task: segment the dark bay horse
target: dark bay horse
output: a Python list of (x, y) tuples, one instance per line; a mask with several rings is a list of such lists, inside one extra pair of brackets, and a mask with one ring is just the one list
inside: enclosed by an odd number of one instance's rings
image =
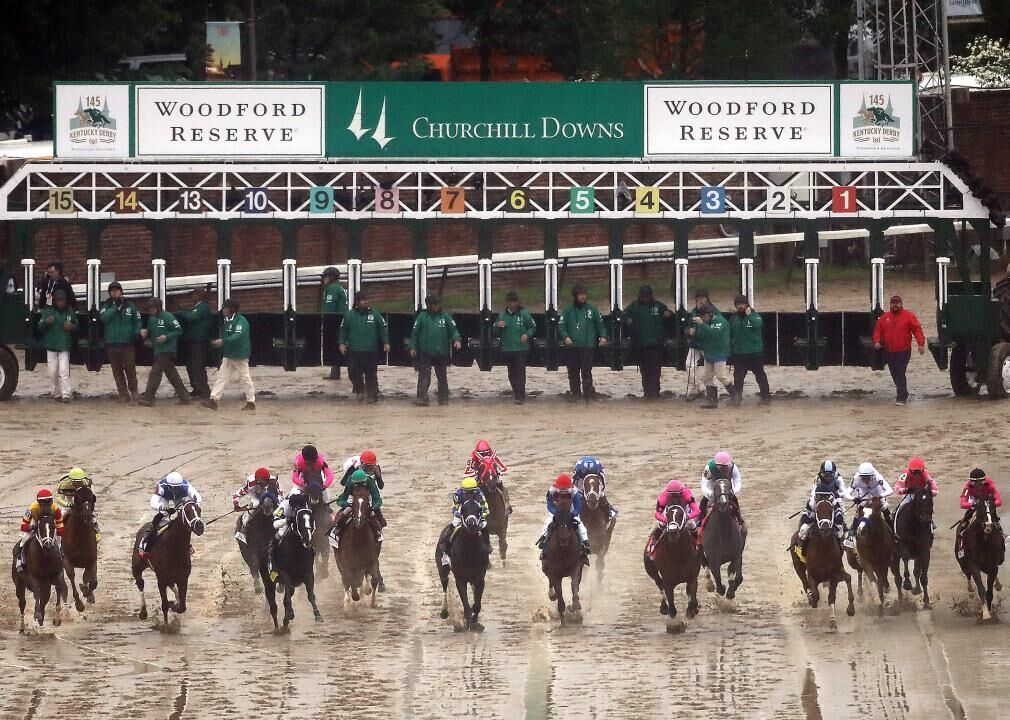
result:
[(327, 579), (329, 571), (328, 562), (329, 550), (328, 534), (334, 523), (334, 519), (329, 506), (324, 499), (324, 491), (322, 481), (322, 472), (318, 469), (308, 469), (303, 474), (305, 485), (303, 492), (307, 495), (317, 531), (314, 536), (313, 542), (316, 564), (314, 572), (316, 578)]
[(598, 475), (590, 474), (585, 477), (583, 481), (584, 501), (580, 517), (587, 531), (591, 554), (596, 556), (596, 568), (598, 581), (602, 581), (605, 565), (605, 557), (608, 551), (615, 525), (615, 520), (610, 520), (610, 507), (609, 502), (602, 490), (602, 480)]
[(862, 511), (862, 519), (857, 519), (856, 542), (855, 552), (858, 561), (859, 585), (861, 591), (863, 572), (867, 574), (869, 580), (877, 585), (879, 602), (878, 615), (884, 616), (884, 593), (889, 591), (888, 572), (893, 574), (898, 591), (899, 603), (902, 598), (901, 580), (897, 545), (883, 513), (883, 501), (878, 497), (873, 497)]
[[(63, 566), (73, 594), (77, 611), (82, 612), (85, 607), (81, 594), (92, 604), (95, 603), (94, 590), (98, 587), (97, 572), (97, 538), (94, 522), (96, 497), (89, 487), (80, 487), (75, 493), (71, 509), (64, 520), (63, 544)], [(76, 568), (83, 568), (82, 582), (78, 588), (75, 577)]]
[(359, 602), (363, 593), (370, 596), (370, 606), (375, 607), (377, 600), (377, 589), (380, 578), (379, 561), (381, 546), (376, 537), (372, 519), (371, 494), (367, 485), (357, 485), (352, 491), (350, 498), (351, 517), (341, 531), (339, 547), (333, 547), (333, 554), (345, 591), (344, 603), (346, 608), (352, 602)]
[(800, 544), (798, 532), (794, 532), (789, 550), (795, 571), (800, 580), (811, 607), (817, 608), (820, 598), (819, 585), (826, 582), (829, 586), (828, 601), (831, 612), (829, 626), (833, 629), (838, 628), (835, 608), (837, 584), (844, 581), (848, 589), (848, 605), (845, 612), (851, 617), (855, 614), (853, 591), (851, 585), (851, 576), (844, 570), (842, 549), (834, 533), (834, 502), (830, 499), (822, 498), (815, 505), (815, 522), (808, 540), (804, 558), (802, 561), (796, 551)]
[(284, 609), (283, 626), (286, 630), (295, 616), (292, 601), (295, 588), (304, 584), (307, 597), (314, 613), (315, 621), (320, 623), (323, 619), (317, 606), (314, 588), (314, 538), (316, 528), (312, 510), (307, 507), (297, 510), (291, 527), (277, 544), (273, 552), (274, 569), (278, 574), (277, 582), (270, 579), (265, 557), (260, 564), (260, 573), (273, 622), (276, 630), (278, 629), (276, 593), (278, 586), (283, 586), (283, 601)]
[[(189, 578), (192, 570), (191, 555), (191, 535), (201, 536), (205, 528), (201, 515), (201, 507), (192, 499), (180, 505), (171, 511), (172, 518), (163, 525), (159, 536), (151, 538), (148, 548), (149, 560), (140, 559), (139, 546), (142, 537), (151, 529), (151, 523), (147, 523), (136, 534), (132, 552), (132, 573), (140, 595), (141, 604), (139, 618), (144, 621), (148, 617), (143, 574), (149, 566), (155, 573), (159, 589), (164, 622), (167, 626), (169, 610), (181, 615), (185, 612)], [(169, 588), (173, 590), (176, 599), (170, 603), (166, 595)]]
[(660, 613), (674, 618), (677, 614), (674, 598), (674, 589), (681, 584), (685, 584), (688, 598), (687, 618), (692, 619), (698, 614), (699, 606), (697, 598), (698, 578), (701, 566), (700, 554), (688, 525), (687, 512), (682, 505), (671, 502), (665, 509), (666, 525), (656, 542), (654, 560), (646, 549), (644, 556), (645, 571), (654, 581), (662, 594)]
[[(982, 621), (992, 620), (992, 602), (994, 585), (997, 581), (998, 571), (1005, 558), (1005, 540), (999, 529), (999, 523), (994, 501), (990, 498), (976, 500), (972, 517), (962, 534), (962, 545), (963, 557), (958, 557), (958, 562), (969, 582), (974, 582), (979, 597), (982, 601)], [(986, 585), (983, 587), (981, 574), (986, 574)]]
[(236, 539), (241, 555), (249, 570), (254, 584), (254, 590), (258, 595), (262, 590), (262, 586), (259, 566), (266, 558), (268, 548), (273, 539), (274, 532), (273, 523), (273, 514), (276, 508), (272, 495), (265, 495), (256, 508), (247, 511), (249, 516), (242, 531), (241, 518), (236, 522)]
[[(927, 489), (916, 488), (907, 492), (905, 501), (900, 503), (894, 514), (894, 528), (899, 556), (904, 566), (904, 575), (903, 588), (915, 595), (922, 593), (924, 608), (929, 609), (931, 605), (928, 590), (928, 574), (933, 536), (932, 520), (934, 503), (932, 493)], [(914, 588), (910, 581), (909, 568), (909, 561), (913, 561)]]
[(478, 483), (485, 497), (489, 510), (487, 529), (489, 535), (494, 535), (498, 537), (499, 552), (503, 567), (506, 563), (506, 555), (508, 546), (507, 535), (509, 520), (506, 497), (497, 485), (499, 477), (494, 458), (484, 458), (476, 465), (476, 472)]
[(12, 576), (21, 616), (20, 631), (25, 632), (24, 614), (26, 606), (26, 590), (31, 590), (35, 600), (35, 608), (34, 617), (39, 628), (44, 626), (45, 608), (51, 598), (52, 588), (56, 587), (56, 599), (54, 612), (53, 625), (58, 627), (61, 623), (61, 604), (66, 602), (67, 594), (62, 556), (57, 539), (55, 520), (53, 514), (40, 514), (34, 529), (24, 548), (25, 566), (21, 572), (17, 571), (18, 546), (14, 547), (12, 563)]
[[(438, 547), (435, 552), (435, 560), (443, 592), (443, 601), (440, 616), (443, 620), (448, 618), (448, 580), (450, 571), (455, 579), (456, 588), (462, 604), (466, 629), (480, 629), (479, 617), (489, 559), (483, 548), (482, 531), (480, 527), (480, 505), (476, 500), (468, 499), (461, 504), (460, 512), (462, 524), (452, 542), (450, 553), (450, 565), (443, 565)], [(473, 590), (473, 604), (471, 605), (468, 598), (468, 586)], [(452, 532), (451, 525), (444, 530), (443, 534)]]
[[(579, 590), (583, 568), (581, 543), (571, 510), (570, 500), (560, 499), (556, 501), (557, 511), (551, 524), (551, 529), (542, 554), (541, 564), (543, 572), (549, 583), (549, 599), (556, 602), (561, 625), (564, 625), (566, 609), (577, 614), (581, 609)], [(566, 607), (563, 591), (563, 581), (566, 577), (570, 579), (572, 595), (571, 605)]]
[[(711, 580), (718, 594), (733, 599), (738, 588), (743, 582), (742, 567), (743, 555), (747, 537), (747, 528), (737, 521), (736, 512), (737, 499), (732, 489), (732, 481), (725, 479), (717, 479), (714, 484), (713, 508), (704, 522), (702, 535), (704, 552), (707, 562)], [(721, 574), (721, 566), (728, 563), (728, 587), (724, 587)]]

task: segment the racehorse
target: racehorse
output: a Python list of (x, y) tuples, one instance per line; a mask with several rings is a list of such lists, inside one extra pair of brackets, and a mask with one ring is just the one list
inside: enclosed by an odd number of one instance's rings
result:
[(309, 469), (303, 475), (306, 480), (304, 491), (308, 498), (308, 505), (312, 512), (313, 520), (318, 531), (314, 534), (313, 541), (316, 563), (313, 573), (320, 579), (327, 579), (329, 570), (328, 563), (328, 534), (333, 525), (333, 516), (324, 498), (324, 492), (321, 480), (321, 472), (316, 469)]
[[(95, 603), (94, 590), (98, 587), (97, 572), (97, 537), (94, 525), (94, 512), (96, 497), (89, 487), (81, 487), (76, 490), (70, 511), (64, 519), (63, 546), (63, 567), (72, 590), (77, 611), (82, 612), (85, 606), (81, 594), (92, 604)], [(76, 568), (84, 568), (82, 582), (78, 588), (75, 577)]]
[(602, 480), (598, 475), (590, 474), (585, 477), (583, 481), (584, 501), (580, 517), (587, 531), (591, 554), (596, 556), (597, 581), (602, 581), (605, 565), (605, 557), (608, 551), (616, 521), (610, 520), (610, 507), (609, 502), (602, 490)]
[(871, 582), (875, 583), (878, 591), (879, 605), (878, 612), (881, 617), (884, 613), (884, 593), (889, 591), (888, 572), (893, 573), (900, 602), (902, 593), (897, 544), (886, 522), (883, 512), (883, 501), (878, 497), (874, 497), (863, 510), (863, 516), (856, 532), (856, 556), (858, 561), (859, 585), (861, 591), (862, 573), (865, 572)]
[(40, 513), (33, 531), (24, 548), (25, 566), (21, 572), (17, 571), (18, 546), (14, 546), (12, 564), (12, 577), (21, 615), (20, 632), (25, 632), (24, 614), (26, 603), (26, 589), (30, 589), (35, 599), (35, 608), (34, 617), (39, 628), (44, 626), (45, 608), (51, 598), (52, 588), (56, 587), (56, 598), (53, 625), (58, 627), (61, 623), (61, 603), (66, 603), (67, 591), (60, 548), (58, 542), (54, 515)]
[[(1005, 558), (1005, 540), (999, 529), (999, 523), (993, 498), (983, 498), (976, 501), (972, 517), (962, 534), (962, 557), (957, 558), (962, 570), (970, 582), (974, 581), (979, 597), (983, 602), (981, 619), (986, 622), (992, 619), (992, 602), (994, 585), (997, 581), (998, 570)], [(986, 585), (983, 589), (982, 576), (983, 572), (986, 576)]]
[(260, 573), (273, 622), (276, 630), (278, 629), (276, 593), (277, 587), (282, 585), (284, 594), (283, 602), (284, 608), (283, 627), (287, 629), (291, 620), (295, 618), (292, 601), (295, 588), (301, 585), (305, 586), (307, 598), (312, 607), (316, 622), (322, 622), (322, 617), (317, 606), (314, 588), (314, 536), (316, 528), (312, 510), (308, 508), (302, 508), (296, 511), (291, 527), (276, 544), (273, 553), (273, 566), (278, 575), (276, 582), (270, 578), (265, 556), (260, 563)]
[(272, 495), (265, 495), (260, 501), (257, 507), (247, 511), (249, 515), (243, 532), (240, 517), (236, 524), (236, 539), (243, 559), (249, 569), (254, 585), (254, 591), (258, 594), (263, 591), (259, 569), (261, 562), (265, 560), (269, 545), (272, 541), (274, 533), (273, 522), (273, 515), (276, 508)]
[(351, 601), (358, 602), (361, 598), (361, 593), (371, 594), (370, 603), (374, 608), (377, 601), (377, 587), (380, 579), (379, 560), (381, 545), (376, 538), (372, 522), (371, 490), (365, 485), (358, 485), (353, 488), (350, 497), (351, 517), (341, 531), (339, 546), (333, 547), (333, 556), (340, 574), (345, 591), (345, 608)]
[[(928, 573), (933, 535), (932, 523), (933, 509), (933, 496), (929, 490), (916, 488), (909, 491), (906, 495), (908, 499), (900, 503), (894, 514), (894, 527), (899, 556), (904, 566), (904, 577), (903, 588), (915, 595), (922, 593), (924, 608), (929, 609), (931, 605), (928, 590)], [(913, 576), (915, 583), (914, 588), (909, 579), (909, 561), (913, 561)]]
[(796, 551), (800, 544), (798, 531), (794, 532), (789, 550), (796, 574), (800, 579), (811, 607), (816, 608), (820, 600), (819, 585), (826, 582), (829, 586), (828, 601), (831, 611), (829, 626), (833, 629), (838, 628), (835, 607), (837, 583), (844, 581), (848, 589), (848, 605), (845, 612), (851, 617), (855, 614), (854, 597), (851, 585), (851, 576), (844, 570), (842, 549), (834, 534), (834, 518), (835, 508), (833, 500), (822, 498), (815, 504), (815, 527), (811, 528), (804, 559), (800, 559)]
[(509, 521), (505, 495), (498, 487), (497, 482), (499, 478), (498, 472), (495, 467), (495, 460), (491, 458), (482, 458), (476, 467), (476, 474), (478, 482), (487, 502), (489, 512), (487, 522), (487, 530), (490, 535), (496, 535), (498, 539), (499, 552), (503, 567), (506, 563), (507, 544), (507, 532)]
[(549, 583), (549, 599), (556, 602), (561, 625), (565, 624), (566, 605), (563, 593), (563, 578), (568, 577), (571, 583), (572, 599), (569, 609), (574, 613), (581, 610), (579, 591), (583, 567), (581, 544), (571, 511), (571, 501), (567, 499), (556, 499), (557, 510), (551, 523), (552, 527), (544, 547), (541, 562), (542, 570)]
[[(140, 541), (153, 525), (149, 522), (137, 532), (132, 552), (132, 573), (140, 595), (141, 604), (139, 615), (141, 620), (147, 619), (148, 615), (145, 593), (144, 571), (149, 567), (155, 572), (159, 590), (164, 622), (167, 626), (169, 610), (181, 615), (185, 612), (189, 578), (192, 570), (191, 555), (191, 535), (201, 536), (205, 529), (200, 506), (194, 501), (190, 500), (171, 510), (171, 519), (162, 526), (157, 537), (152, 537), (149, 542), (148, 559), (141, 559), (139, 553)], [(167, 592), (170, 587), (173, 591), (176, 600), (169, 602)]]
[[(448, 618), (448, 580), (450, 572), (454, 575), (456, 586), (462, 605), (466, 629), (481, 629), (478, 621), (481, 608), (481, 602), (489, 560), (483, 546), (482, 531), (480, 527), (481, 511), (479, 501), (467, 498), (460, 506), (461, 526), (452, 542), (450, 552), (450, 566), (442, 563), (438, 546), (435, 552), (435, 560), (443, 592), (443, 600), (440, 617), (444, 619)], [(473, 605), (470, 604), (468, 597), (468, 586), (473, 588)], [(454, 530), (450, 525), (442, 533), (450, 533)]]
[(701, 566), (700, 553), (688, 527), (687, 511), (682, 505), (670, 502), (665, 509), (666, 525), (655, 544), (654, 550), (655, 556), (651, 558), (648, 547), (644, 555), (645, 569), (662, 593), (660, 613), (674, 618), (677, 614), (674, 598), (674, 589), (681, 584), (686, 584), (686, 592), (688, 597), (687, 618), (692, 619), (698, 614), (699, 606), (697, 598), (698, 578)]
[[(747, 528), (738, 522), (736, 515), (738, 501), (732, 489), (731, 481), (726, 479), (717, 479), (714, 485), (714, 494), (713, 509), (703, 522), (702, 543), (711, 581), (719, 595), (724, 595), (729, 599), (734, 599), (737, 588), (743, 583), (742, 566), (743, 554), (747, 537)], [(728, 563), (728, 587), (724, 587), (721, 574), (721, 565)]]

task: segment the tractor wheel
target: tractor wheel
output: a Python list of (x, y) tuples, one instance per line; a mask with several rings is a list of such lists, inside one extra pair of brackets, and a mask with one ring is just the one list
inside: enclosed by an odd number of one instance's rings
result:
[(991, 352), (986, 384), (989, 397), (993, 399), (1002, 399), (1007, 397), (1010, 392), (1010, 342), (999, 342), (994, 345)]
[(977, 394), (977, 387), (974, 382), (975, 376), (974, 364), (968, 348), (963, 345), (957, 345), (952, 348), (949, 363), (949, 374), (951, 386), (955, 396), (971, 396)]
[(19, 365), (16, 357), (12, 351), (5, 346), (0, 346), (0, 402), (9, 399), (13, 394), (18, 384), (19, 372)]

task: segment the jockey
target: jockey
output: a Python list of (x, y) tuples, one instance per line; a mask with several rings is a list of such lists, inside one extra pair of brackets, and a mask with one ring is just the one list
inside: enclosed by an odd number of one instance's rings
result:
[[(921, 489), (929, 489), (935, 498), (939, 492), (936, 483), (927, 471), (923, 460), (918, 457), (912, 457), (905, 468), (900, 474), (894, 490), (898, 495), (907, 496), (908, 490)], [(904, 497), (899, 505), (906, 501)]]
[(851, 492), (846, 486), (843, 478), (834, 462), (830, 459), (824, 461), (821, 465), (815, 480), (808, 503), (801, 515), (799, 528), (800, 548), (801, 553), (805, 553), (811, 527), (816, 521), (816, 505), (823, 498), (829, 498), (834, 508), (833, 521), (835, 536), (841, 541), (847, 530), (844, 518), (845, 509), (842, 500), (853, 500)]
[[(92, 479), (80, 467), (72, 467), (58, 482), (55, 502), (61, 508), (63, 516), (69, 514), (72, 507), (75, 494), (82, 487), (92, 488)], [(100, 532), (97, 512), (93, 512), (93, 520), (92, 524), (98, 537), (100, 538)]]
[(462, 505), (466, 502), (472, 500), (478, 502), (480, 509), (480, 524), (482, 543), (482, 548), (486, 554), (490, 555), (491, 549), (487, 524), (489, 513), (489, 508), (486, 499), (475, 478), (471, 477), (464, 477), (459, 488), (455, 492), (453, 496), (453, 519), (446, 527), (441, 534), (438, 546), (438, 555), (442, 565), (450, 565), (449, 557), (452, 543), (462, 525)]
[(298, 511), (308, 507), (308, 494), (292, 492), (289, 496), (280, 503), (274, 513), (274, 520), (273, 525), (275, 532), (274, 539), (268, 544), (266, 561), (268, 574), (272, 582), (276, 582), (278, 575), (274, 567), (273, 558), (275, 549), (287, 532)]
[(850, 488), (850, 492), (856, 503), (858, 512), (852, 526), (853, 533), (865, 519), (861, 512), (871, 499), (876, 497), (882, 499), (882, 510), (887, 526), (891, 528), (891, 516), (887, 499), (894, 492), (882, 474), (878, 472), (870, 462), (862, 462), (854, 476)]
[[(284, 499), (283, 491), (279, 487), (278, 477), (274, 475), (265, 467), (261, 467), (246, 478), (245, 484), (232, 495), (233, 505), (235, 512), (253, 510), (259, 506), (264, 496), (270, 495), (276, 503)], [(249, 512), (241, 512), (238, 531), (242, 533), (249, 518)], [(248, 497), (249, 501), (244, 507), (241, 503), (242, 497)]]
[(584, 565), (589, 566), (588, 556), (590, 552), (587, 531), (580, 518), (583, 500), (582, 492), (575, 487), (571, 477), (566, 474), (560, 474), (545, 495), (549, 514), (541, 534), (536, 544), (541, 550), (545, 548), (555, 516), (558, 511), (557, 502), (562, 498), (567, 497), (571, 499), (571, 505), (572, 521), (578, 533), (581, 543), (581, 558)]
[(202, 499), (196, 488), (182, 477), (179, 472), (173, 471), (160, 479), (150, 500), (150, 505), (155, 512), (151, 526), (141, 539), (139, 545), (138, 552), (139, 558), (145, 561), (148, 557), (148, 548), (152, 538), (156, 537), (157, 531), (167, 517), (179, 507), (189, 501), (193, 501), (202, 506)]
[(495, 479), (494, 486), (502, 496), (506, 506), (506, 514), (511, 514), (513, 510), (510, 503), (508, 491), (503, 484), (502, 476), (508, 472), (508, 468), (504, 464), (495, 451), (486, 440), (480, 439), (476, 444), (465, 466), (464, 475), (480, 479), (478, 472), (481, 467), (486, 466), (493, 470)]
[[(992, 499), (996, 508), (1001, 507), (1001, 497), (992, 479), (986, 475), (985, 471), (979, 468), (974, 468), (970, 473), (969, 478), (964, 487), (960, 496), (960, 508), (966, 512), (964, 516), (957, 526), (955, 534), (955, 553), (958, 560), (962, 557), (963, 551), (962, 547), (963, 533), (969, 523), (974, 512), (976, 503), (983, 499)], [(999, 526), (998, 518), (996, 518), (997, 528), (1002, 534), (1002, 530)]]
[(572, 474), (572, 479), (576, 488), (584, 495), (585, 491), (584, 484), (585, 478), (590, 475), (597, 475), (600, 479), (600, 501), (608, 511), (608, 521), (614, 521), (618, 514), (618, 510), (611, 505), (606, 495), (606, 480), (604, 468), (601, 461), (596, 456), (582, 456), (575, 464)]
[[(715, 482), (720, 479), (730, 480), (734, 496), (738, 496), (742, 488), (742, 481), (740, 473), (729, 452), (719, 450), (703, 469), (700, 482), (701, 491), (703, 495), (699, 510), (702, 517), (706, 516), (710, 502), (714, 501)], [(737, 519), (740, 524), (744, 523), (738, 502), (735, 502), (734, 509)]]
[(305, 445), (294, 460), (294, 467), (292, 473), (292, 489), (290, 494), (302, 493), (306, 483), (304, 473), (310, 470), (319, 470), (322, 476), (322, 484), (324, 491), (324, 501), (329, 501), (328, 489), (334, 480), (334, 474), (326, 462), (325, 456), (321, 455), (313, 445)]
[(57, 543), (63, 534), (63, 515), (59, 506), (54, 506), (53, 493), (45, 487), (37, 492), (36, 499), (28, 508), (22, 517), (20, 529), (21, 535), (16, 545), (16, 560), (15, 571), (21, 573), (25, 568), (25, 548), (34, 530), (38, 520), (43, 515), (49, 515), (53, 517), (57, 536)]
[(680, 481), (675, 479), (669, 482), (657, 497), (656, 508), (654, 515), (657, 525), (650, 534), (646, 550), (647, 554), (651, 559), (655, 560), (655, 546), (667, 526), (666, 509), (668, 505), (675, 504), (683, 506), (685, 510), (687, 526), (694, 536), (697, 543), (697, 534), (698, 520), (701, 515), (701, 510), (690, 489)]
[(341, 479), (341, 485), (345, 486), (350, 478), (354, 471), (360, 468), (373, 478), (379, 490), (384, 489), (384, 482), (381, 469), (377, 462), (376, 454), (373, 451), (365, 449), (358, 455), (347, 458), (343, 464), (343, 469), (344, 473)]
[(383, 540), (382, 529), (387, 525), (381, 512), (382, 501), (376, 479), (360, 467), (351, 474), (341, 494), (336, 501), (341, 510), (334, 525), (332, 536), (335, 542), (335, 547), (339, 547), (340, 535), (350, 520), (353, 511), (350, 505), (351, 494), (356, 486), (363, 485), (367, 486), (371, 497), (371, 512), (370, 521), (376, 536), (376, 540), (381, 544)]

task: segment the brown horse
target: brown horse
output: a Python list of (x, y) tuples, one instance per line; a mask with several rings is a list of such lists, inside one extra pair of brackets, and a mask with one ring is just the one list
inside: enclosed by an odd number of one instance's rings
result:
[[(566, 621), (565, 614), (567, 609), (577, 614), (581, 609), (579, 589), (583, 569), (581, 543), (571, 510), (571, 501), (567, 499), (555, 500), (557, 508), (542, 555), (541, 563), (543, 572), (549, 582), (549, 599), (556, 602), (560, 621), (563, 626)], [(566, 607), (563, 591), (563, 581), (566, 577), (570, 578), (572, 594), (572, 603)]]
[(360, 601), (362, 593), (370, 596), (370, 605), (375, 608), (377, 600), (377, 587), (380, 579), (379, 562), (381, 546), (376, 537), (372, 522), (371, 494), (367, 485), (358, 485), (351, 491), (350, 502), (351, 518), (341, 531), (339, 546), (333, 547), (333, 556), (340, 574), (345, 591), (344, 606), (348, 607), (351, 603)]
[(897, 585), (899, 602), (902, 598), (901, 581), (897, 543), (886, 521), (883, 511), (883, 501), (878, 497), (873, 497), (862, 510), (862, 517), (855, 521), (857, 571), (859, 575), (859, 587), (861, 592), (862, 582), (862, 573), (866, 573), (869, 580), (877, 586), (879, 602), (878, 615), (884, 616), (884, 593), (889, 592), (888, 571), (893, 574)]
[(811, 532), (803, 561), (795, 551), (800, 545), (799, 532), (794, 532), (789, 549), (795, 571), (801, 582), (811, 607), (816, 608), (820, 600), (819, 585), (826, 582), (829, 586), (828, 601), (831, 612), (829, 624), (832, 629), (838, 628), (835, 608), (837, 583), (844, 581), (848, 589), (848, 605), (845, 612), (851, 617), (855, 614), (853, 591), (851, 585), (851, 576), (844, 570), (842, 548), (834, 534), (834, 505), (833, 500), (822, 498), (815, 505), (815, 527), (811, 528)]
[[(139, 552), (140, 541), (151, 528), (151, 523), (146, 524), (137, 532), (132, 552), (132, 573), (140, 595), (141, 604), (139, 614), (141, 620), (147, 619), (148, 615), (143, 574), (149, 566), (154, 572), (158, 583), (164, 622), (167, 626), (169, 610), (181, 615), (185, 612), (189, 578), (192, 570), (191, 555), (191, 535), (201, 536), (205, 528), (201, 515), (201, 507), (194, 501), (190, 500), (173, 509), (170, 513), (173, 517), (164, 524), (159, 536), (150, 540), (148, 560), (141, 559)], [(170, 603), (167, 596), (169, 587), (173, 590), (176, 599)]]
[(56, 598), (53, 625), (58, 627), (61, 623), (61, 604), (66, 602), (67, 594), (60, 548), (57, 539), (55, 520), (53, 514), (40, 514), (31, 535), (27, 540), (24, 548), (25, 566), (21, 572), (17, 571), (18, 546), (14, 546), (12, 564), (12, 576), (21, 616), (20, 632), (25, 632), (24, 614), (26, 605), (26, 589), (30, 589), (35, 599), (35, 608), (34, 617), (39, 628), (44, 626), (45, 608), (51, 598), (52, 588), (56, 588)]
[(591, 554), (596, 556), (597, 581), (602, 581), (605, 565), (605, 557), (608, 551), (616, 521), (610, 519), (610, 504), (602, 489), (602, 480), (598, 475), (590, 474), (585, 477), (583, 481), (584, 501), (580, 517), (587, 531)]
[[(450, 572), (454, 577), (457, 590), (463, 609), (465, 628), (469, 630), (480, 630), (479, 617), (489, 559), (485, 549), (480, 525), (481, 515), (481, 506), (475, 499), (466, 499), (460, 506), (461, 525), (451, 543), (450, 564), (442, 563), (441, 548), (446, 537), (454, 529), (451, 524), (445, 528), (435, 551), (435, 561), (443, 592), (443, 600), (440, 616), (443, 620), (448, 618), (448, 580)], [(468, 590), (471, 586), (473, 591), (473, 605), (469, 603)]]
[(646, 572), (654, 581), (662, 593), (660, 613), (674, 618), (677, 614), (674, 598), (674, 589), (681, 584), (685, 584), (688, 598), (687, 615), (688, 620), (698, 615), (699, 607), (697, 597), (698, 581), (701, 565), (701, 558), (694, 538), (688, 526), (687, 512), (683, 505), (672, 502), (665, 509), (666, 525), (655, 544), (655, 558), (651, 557), (647, 549), (644, 555), (644, 563)]
[[(1003, 535), (999, 530), (999, 521), (993, 499), (985, 498), (976, 501), (971, 519), (962, 534), (962, 557), (957, 557), (958, 562), (969, 583), (973, 581), (979, 597), (982, 601), (981, 620), (986, 621), (992, 620), (992, 602), (994, 585), (997, 581), (998, 571), (1005, 558), (1005, 541)], [(986, 576), (986, 586), (983, 588), (982, 577), (983, 572)]]
[[(98, 587), (97, 572), (97, 537), (94, 525), (94, 512), (96, 497), (89, 487), (81, 487), (75, 493), (71, 509), (64, 521), (63, 546), (63, 566), (73, 594), (77, 611), (82, 612), (85, 607), (81, 594), (92, 604), (95, 603), (94, 590)], [(78, 588), (75, 577), (76, 568), (84, 568), (82, 582)]]
[(506, 563), (507, 544), (507, 533), (509, 521), (509, 515), (507, 509), (507, 493), (498, 487), (499, 476), (493, 458), (484, 458), (476, 467), (477, 480), (488, 504), (487, 532), (491, 535), (496, 535), (498, 539), (499, 552), (503, 567)]

